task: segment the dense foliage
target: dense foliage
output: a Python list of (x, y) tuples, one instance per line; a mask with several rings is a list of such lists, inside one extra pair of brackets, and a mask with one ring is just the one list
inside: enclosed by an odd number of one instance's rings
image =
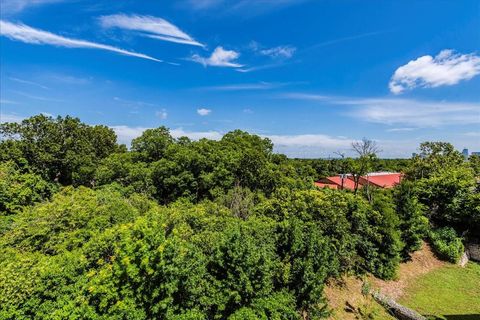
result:
[[(0, 319), (273, 319), (320, 319), (329, 313), (322, 289), (328, 279), (345, 275), (371, 273), (383, 279), (394, 279), (398, 264), (421, 246), (425, 238), (430, 239), (441, 257), (454, 261), (463, 248), (461, 239), (477, 235), (480, 228), (480, 197), (475, 183), (476, 161), (465, 162), (448, 143), (423, 143), (421, 156), (408, 160), (382, 160), (369, 150), (361, 159), (293, 160), (274, 153), (270, 140), (240, 131), (229, 132), (220, 140), (173, 138), (167, 128), (150, 129), (134, 140), (130, 150), (117, 144), (114, 132), (103, 126), (89, 126), (74, 118), (52, 118), (39, 115), (17, 124), (1, 124), (0, 166)], [(322, 176), (350, 172), (394, 169), (406, 172), (406, 179), (393, 190), (366, 189), (358, 192), (314, 188), (312, 181)]]
[(464, 246), (462, 242), (462, 239), (458, 237), (454, 229), (449, 227), (444, 227), (439, 229), (433, 230), (429, 233), (429, 237), (431, 241), (433, 247), (439, 257), (450, 262), (455, 263), (459, 261), (464, 251)]

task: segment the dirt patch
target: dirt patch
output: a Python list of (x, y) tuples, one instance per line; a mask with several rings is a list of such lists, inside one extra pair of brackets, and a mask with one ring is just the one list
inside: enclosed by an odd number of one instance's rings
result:
[(325, 288), (324, 292), (328, 301), (329, 307), (334, 311), (328, 319), (335, 320), (373, 319), (394, 320), (370, 295), (362, 295), (362, 288), (364, 281), (358, 278), (350, 276), (351, 277), (344, 277), (340, 280), (332, 280)]
[[(368, 318), (368, 314), (375, 319), (394, 319), (378, 304), (370, 297), (362, 294), (363, 280), (356, 277), (349, 277), (344, 277), (340, 280), (332, 280), (325, 288), (324, 292), (330, 308), (334, 310), (330, 319), (344, 319), (346, 320)], [(406, 287), (422, 275), (444, 266), (446, 263), (441, 261), (436, 258), (431, 248), (427, 243), (423, 243), (422, 249), (412, 254), (411, 260), (407, 262), (400, 264), (398, 271), (398, 280), (386, 281), (378, 279), (373, 276), (369, 276), (365, 279), (370, 285), (372, 290), (378, 290), (383, 294), (395, 300), (399, 299), (403, 294)], [(361, 315), (367, 315), (366, 317)]]
[(396, 300), (402, 296), (406, 287), (419, 276), (428, 273), (445, 265), (446, 263), (437, 259), (434, 254), (429, 244), (423, 243), (422, 249), (413, 253), (410, 261), (400, 264), (398, 275), (398, 280), (390, 281), (384, 281), (371, 276), (369, 278), (373, 288), (381, 290), (380, 292)]

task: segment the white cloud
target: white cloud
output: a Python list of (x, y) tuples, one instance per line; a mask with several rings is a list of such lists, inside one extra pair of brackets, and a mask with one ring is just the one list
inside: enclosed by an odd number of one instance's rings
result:
[(287, 93), (280, 97), (299, 100), (316, 101), (323, 104), (339, 105), (350, 107), (350, 110), (343, 112), (347, 115), (364, 121), (389, 125), (403, 125), (415, 128), (436, 127), (455, 125), (480, 124), (480, 103), (458, 102), (430, 101), (410, 99), (388, 98), (363, 98), (332, 96), (316, 94), (302, 93)]
[(161, 110), (156, 112), (156, 116), (163, 120), (167, 119), (168, 115), (167, 110), (165, 109), (161, 109)]
[(123, 125), (118, 125), (116, 126), (110, 126), (111, 129), (116, 133), (117, 137), (119, 143), (126, 144), (128, 147), (130, 144), (132, 139), (133, 139), (140, 136), (146, 130), (151, 128), (145, 127), (131, 127)]
[(418, 58), (409, 62), (405, 65), (398, 68), (393, 75), (389, 84), (390, 91), (395, 94), (399, 94), (408, 89), (412, 89), (416, 87), (434, 87), (454, 85), (463, 80), (469, 80), (480, 73), (480, 56), (473, 54), (458, 54), (451, 50), (442, 50), (438, 55), (434, 57), (427, 55)]
[(9, 91), (15, 94), (20, 95), (27, 98), (42, 101), (60, 102), (64, 102), (64, 100), (57, 99), (53, 98), (40, 96), (34, 95), (20, 91), (11, 90)]
[(0, 99), (0, 105), (3, 104), (18, 104), (18, 102), (6, 99)]
[(366, 121), (390, 125), (401, 124), (418, 128), (427, 127), (437, 127), (453, 125), (480, 124), (480, 104), (476, 103), (448, 102), (424, 101), (408, 99), (350, 99), (352, 100), (337, 101), (338, 104), (343, 104), (355, 106), (355, 109), (347, 114)]
[(91, 83), (93, 79), (93, 77), (83, 78), (85, 77), (80, 77), (64, 74), (52, 73), (50, 73), (46, 75), (47, 78), (56, 82), (59, 82), (63, 84), (76, 85), (85, 85)]
[(270, 69), (279, 67), (284, 65), (286, 63), (280, 62), (281, 63), (276, 62), (276, 63), (267, 64), (263, 65), (255, 66), (247, 68), (240, 68), (234, 69), (238, 72), (245, 73), (247, 73), (260, 70)]
[(42, 88), (42, 89), (49, 90), (49, 88), (45, 86), (38, 83), (22, 79), (11, 77), (9, 79), (16, 82), (24, 84), (26, 84)]
[(341, 149), (350, 147), (353, 140), (349, 139), (345, 137), (332, 137), (327, 135), (321, 134), (300, 134), (298, 135), (269, 135), (263, 136), (268, 138), (278, 147), (288, 147), (297, 146), (327, 148), (337, 148)]
[(273, 48), (260, 50), (259, 53), (262, 55), (268, 56), (272, 58), (278, 58), (287, 59), (291, 58), (294, 54), (296, 50), (296, 48), (291, 46), (279, 46)]
[(243, 18), (247, 18), (261, 14), (267, 13), (273, 10), (279, 9), (298, 4), (308, 1), (309, 0), (185, 0), (183, 3), (183, 7), (190, 10), (215, 10), (219, 14), (241, 14)]
[(68, 38), (38, 29), (33, 28), (23, 24), (19, 24), (11, 23), (6, 21), (0, 20), (0, 35), (4, 36), (10, 39), (20, 41), (25, 43), (43, 45), (50, 45), (69, 48), (83, 48), (104, 50), (114, 52), (125, 55), (161, 62), (161, 60), (155, 58), (147, 55), (118, 48), (108, 45), (82, 40)]
[(178, 129), (173, 129), (170, 131), (171, 135), (175, 138), (180, 138), (178, 137), (186, 136), (193, 140), (198, 140), (204, 138), (215, 140), (220, 140), (222, 137), (224, 135), (217, 131), (185, 131), (181, 128), (176, 128)]
[(222, 46), (218, 46), (208, 58), (202, 57), (197, 54), (194, 55), (189, 59), (195, 62), (199, 63), (205, 66), (228, 67), (238, 68), (244, 66), (235, 62), (235, 60), (241, 55), (237, 52), (232, 50), (225, 50)]
[(63, 2), (65, 0), (2, 0), (1, 5), (2, 13), (4, 13), (8, 14), (17, 13), (26, 9), (29, 7), (36, 6), (53, 3)]
[(201, 116), (205, 116), (209, 115), (212, 111), (211, 109), (201, 108), (199, 109), (197, 109), (197, 113)]
[[(333, 155), (333, 152), (340, 150), (349, 151), (353, 140), (345, 137), (333, 137), (322, 134), (301, 134), (299, 135), (262, 135), (263, 138), (269, 138), (275, 145), (275, 151), (285, 153), (290, 156), (300, 157), (317, 156), (324, 156)], [(223, 137), (223, 133), (218, 131), (187, 131), (181, 128), (171, 129), (170, 133), (174, 138), (178, 138), (184, 136), (188, 137), (193, 140), (198, 140), (204, 138), (215, 140), (219, 140)], [(111, 126), (117, 135), (119, 142), (129, 146), (132, 139), (140, 136), (146, 130), (151, 128), (145, 127), (132, 127), (121, 125), (119, 126)]]
[(464, 133), (465, 136), (474, 137), (480, 137), (480, 131), (478, 132), (468, 132)]
[[(274, 144), (274, 151), (285, 154), (291, 157), (311, 158), (320, 157), (337, 157), (336, 152), (343, 152), (348, 156), (354, 156), (351, 147), (351, 143), (356, 140), (352, 138), (341, 136), (333, 136), (317, 133), (310, 134), (278, 135), (261, 135), (262, 137), (271, 139)], [(383, 151), (380, 156), (393, 158), (404, 157), (409, 157), (418, 147), (425, 138), (411, 138), (403, 140), (395, 139), (397, 140), (374, 139), (374, 137), (369, 137), (376, 141)], [(176, 138), (186, 136), (193, 140), (198, 140), (204, 138), (215, 140), (221, 139), (224, 133), (217, 131), (187, 131), (180, 127), (175, 129), (170, 130), (171, 135)], [(150, 128), (144, 127), (110, 126), (117, 134), (119, 142), (129, 145), (132, 139), (140, 136), (142, 132)], [(475, 140), (468, 141), (468, 145), (473, 148), (479, 145), (475, 134), (466, 134)], [(465, 136), (459, 141), (453, 141), (457, 147), (464, 147), (466, 140)]]
[(192, 37), (181, 30), (176, 26), (161, 18), (150, 16), (117, 14), (113, 15), (103, 16), (99, 18), (101, 26), (104, 28), (117, 28), (145, 32), (141, 35), (152, 38), (166, 41), (203, 47), (204, 45), (193, 39)]
[(234, 91), (255, 90), (268, 90), (283, 87), (294, 83), (287, 82), (281, 83), (259, 82), (257, 83), (245, 83), (233, 84), (214, 86), (204, 87), (200, 87), (201, 90), (225, 91)]
[(0, 113), (0, 123), (13, 122), (19, 123), (20, 122), (24, 119), (26, 118), (19, 116), (15, 114), (10, 114)]
[[(110, 126), (115, 132), (118, 138), (119, 143), (127, 144), (125, 145), (129, 146), (132, 139), (140, 136), (146, 130), (152, 128), (146, 127), (131, 127), (123, 125), (119, 125), (117, 126)], [(214, 131), (186, 131), (182, 128), (177, 128), (169, 130), (172, 137), (177, 138), (184, 136), (188, 137), (193, 140), (198, 140), (204, 138), (215, 140), (219, 140), (223, 136), (220, 132)]]
[(187, 7), (193, 9), (198, 10), (209, 9), (213, 7), (217, 6), (223, 3), (225, 1), (223, 0), (187, 0)]
[(402, 127), (404, 128), (393, 128), (385, 130), (388, 132), (408, 132), (416, 130), (416, 128), (406, 127)]

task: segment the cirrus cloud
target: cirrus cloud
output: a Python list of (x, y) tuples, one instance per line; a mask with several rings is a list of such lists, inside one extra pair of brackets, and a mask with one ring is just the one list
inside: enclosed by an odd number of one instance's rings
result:
[(405, 65), (398, 68), (393, 75), (389, 84), (390, 91), (395, 94), (399, 94), (408, 89), (412, 89), (416, 87), (434, 87), (454, 85), (463, 80), (469, 80), (480, 73), (480, 56), (473, 54), (460, 54), (456, 53), (452, 50), (442, 50), (439, 54), (434, 57), (427, 55), (418, 58), (409, 62)]
[(112, 46), (83, 40), (69, 38), (54, 34), (50, 32), (33, 28), (24, 24), (18, 24), (0, 20), (0, 35), (8, 38), (12, 40), (15, 40), (30, 44), (45, 45), (51, 45), (59, 47), (95, 49), (109, 51), (125, 55), (159, 62), (163, 61), (145, 54), (133, 52)]
[(278, 58), (287, 59), (291, 58), (294, 54), (296, 50), (296, 48), (291, 46), (278, 46), (276, 47), (267, 49), (263, 49), (258, 52), (262, 55), (267, 56), (268, 56), (272, 58)]
[(103, 16), (99, 18), (100, 24), (103, 28), (116, 28), (143, 32), (142, 35), (151, 38), (166, 41), (203, 47), (204, 45), (195, 40), (189, 35), (171, 23), (164, 19), (156, 17), (150, 16), (117, 14), (113, 15)]

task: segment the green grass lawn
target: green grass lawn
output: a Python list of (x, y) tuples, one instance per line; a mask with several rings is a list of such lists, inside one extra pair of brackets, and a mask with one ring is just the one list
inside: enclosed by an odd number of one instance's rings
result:
[(480, 264), (470, 262), (465, 268), (454, 265), (448, 265), (422, 276), (413, 284), (406, 288), (405, 294), (398, 302), (411, 308), (424, 315), (431, 315), (433, 319), (460, 320), (480, 320)]

